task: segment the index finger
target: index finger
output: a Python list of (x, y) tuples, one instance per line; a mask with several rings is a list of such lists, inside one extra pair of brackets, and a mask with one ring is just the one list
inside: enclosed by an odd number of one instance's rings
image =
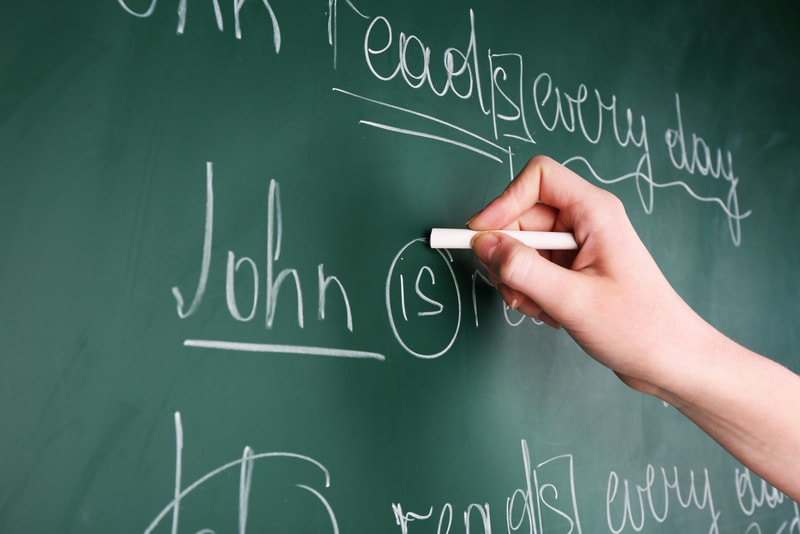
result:
[(597, 188), (569, 169), (548, 157), (538, 156), (531, 159), (500, 196), (495, 199), (469, 221), (470, 228), (477, 230), (504, 229), (515, 225), (523, 229), (530, 226), (530, 221), (537, 217), (537, 212), (544, 212), (542, 216), (554, 216), (553, 209), (538, 209), (540, 203), (557, 210), (558, 222), (557, 226), (563, 226), (563, 230), (573, 229), (574, 221), (567, 208), (592, 195)]

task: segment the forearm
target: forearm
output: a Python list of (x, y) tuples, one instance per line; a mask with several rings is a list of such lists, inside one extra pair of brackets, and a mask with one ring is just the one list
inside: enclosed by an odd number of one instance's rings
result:
[(694, 331), (682, 336), (682, 341), (673, 348), (682, 351), (682, 355), (675, 355), (674, 364), (661, 372), (660, 381), (650, 392), (670, 403), (692, 420), (742, 463), (796, 501), (800, 501), (800, 377), (775, 362), (750, 351), (724, 336), (698, 318)]

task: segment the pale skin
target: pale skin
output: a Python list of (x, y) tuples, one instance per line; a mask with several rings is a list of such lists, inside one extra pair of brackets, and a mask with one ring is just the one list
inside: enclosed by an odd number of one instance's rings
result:
[[(506, 190), (467, 223), (470, 228), (481, 231), (471, 242), (474, 251), (507, 304), (556, 328), (563, 327), (588, 354), (617, 374), (630, 388), (659, 397), (681, 411), (744, 465), (796, 501), (800, 501), (800, 377), (784, 367), (732, 341), (696, 314), (672, 288), (633, 229), (621, 202), (610, 193), (595, 186), (553, 160), (541, 156), (532, 159)], [(538, 252), (505, 235), (490, 230), (573, 231), (580, 249), (570, 252)]]

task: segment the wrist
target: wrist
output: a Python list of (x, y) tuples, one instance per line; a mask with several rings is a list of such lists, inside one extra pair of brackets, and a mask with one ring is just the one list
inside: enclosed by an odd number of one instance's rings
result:
[(688, 305), (684, 304), (685, 309), (673, 315), (678, 319), (662, 326), (662, 336), (652, 340), (647, 350), (647, 360), (651, 363), (636, 383), (628, 384), (638, 391), (652, 395), (678, 408), (697, 405), (715, 381), (708, 378), (718, 376), (729, 367), (723, 360), (731, 355), (730, 345), (736, 345), (694, 312)]

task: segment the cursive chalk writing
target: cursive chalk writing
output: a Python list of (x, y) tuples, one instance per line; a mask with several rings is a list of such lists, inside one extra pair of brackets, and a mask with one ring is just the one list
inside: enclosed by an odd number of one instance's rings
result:
[[(692, 185), (684, 180), (660, 180), (654, 174), (646, 117), (620, 105), (615, 94), (606, 95), (580, 82), (571, 92), (558, 86), (549, 73), (540, 71), (531, 81), (525, 70), (525, 57), (519, 53), (479, 53), (475, 12), (470, 9), (462, 45), (445, 47), (439, 59), (422, 35), (396, 30), (386, 16), (367, 17), (348, 1), (351, 10), (367, 22), (363, 35), (363, 58), (368, 72), (377, 80), (384, 83), (401, 83), (415, 90), (427, 90), (435, 97), (475, 101), (478, 113), (490, 119), (491, 136), (483, 136), (437, 117), (378, 99), (335, 88), (337, 92), (417, 117), (423, 121), (418, 129), (365, 119), (358, 120), (360, 124), (398, 134), (419, 137), (456, 146), (498, 162), (506, 162), (513, 176), (512, 146), (502, 146), (500, 139), (532, 144), (536, 142), (533, 133), (535, 123), (548, 132), (561, 131), (577, 135), (590, 144), (596, 145), (608, 139), (620, 148), (639, 151), (635, 170), (612, 178), (601, 178), (589, 160), (579, 155), (569, 158), (563, 163), (582, 162), (597, 180), (605, 184), (633, 181), (645, 213), (652, 214), (656, 189), (682, 189), (694, 200), (719, 206), (727, 218), (731, 240), (738, 246), (741, 241), (741, 222), (752, 212), (739, 210), (738, 179), (733, 173), (733, 157), (731, 152), (717, 149), (715, 154), (703, 138), (693, 132), (691, 146), (687, 149), (679, 96), (675, 94), (677, 127), (668, 129), (664, 136), (673, 167), (690, 175), (723, 179), (728, 184), (725, 195), (701, 194), (698, 187), (715, 188), (714, 182)], [(425, 129), (435, 124), (447, 126), (453, 133), (452, 137), (432, 134)], [(335, 16), (329, 15), (329, 41), (336, 49), (337, 36)], [(487, 66), (482, 64), (478, 57), (486, 57)]]
[[(784, 494), (755, 475), (747, 468), (735, 468), (734, 475), (736, 494), (739, 508), (746, 516), (751, 517), (758, 511), (765, 508), (776, 511), (770, 514), (774, 516), (778, 514), (780, 509), (787, 511), (792, 517), (781, 522), (776, 533), (789, 534), (800, 534), (800, 507), (797, 502), (790, 501)], [(746, 534), (762, 534), (760, 522), (752, 521), (746, 530)]]
[[(569, 534), (582, 532), (577, 503), (572, 454), (560, 455), (532, 466), (527, 440), (522, 439), (521, 443), (525, 485), (521, 488), (515, 489), (506, 500), (502, 523), (503, 527), (498, 532), (515, 532)], [(493, 533), (492, 508), (488, 502), (466, 504), (462, 515), (465, 532), (473, 532), (473, 523), (479, 524), (481, 534)], [(399, 527), (401, 534), (411, 533), (410, 523), (424, 522), (436, 516), (433, 505), (423, 512), (405, 511), (401, 502), (391, 504), (395, 522)], [(449, 534), (453, 525), (454, 515), (454, 504), (446, 501), (438, 512), (436, 534)], [(429, 527), (421, 526), (417, 532), (432, 532)]]
[[(682, 190), (693, 200), (719, 207), (727, 219), (730, 238), (736, 247), (741, 244), (742, 222), (752, 211), (740, 209), (738, 189), (740, 178), (734, 174), (732, 151), (714, 147), (696, 132), (686, 135), (679, 94), (675, 93), (676, 126), (665, 131), (664, 139), (672, 166), (677, 171), (714, 180), (701, 183), (659, 178), (654, 172), (646, 117), (620, 105), (616, 94), (605, 94), (580, 82), (572, 89), (561, 88), (549, 73), (542, 71), (531, 77), (525, 69), (529, 64), (521, 53), (484, 51), (479, 48), (476, 15), (470, 8), (464, 38), (459, 45), (445, 47), (437, 54), (423, 35), (397, 30), (391, 20), (383, 15), (369, 16), (356, 7), (352, 0), (344, 0), (347, 12), (366, 24), (361, 38), (364, 63), (369, 74), (381, 83), (401, 83), (415, 90), (425, 90), (437, 98), (451, 98), (475, 102), (478, 114), (489, 119), (491, 135), (482, 135), (430, 114), (334, 87), (334, 91), (412, 116), (423, 121), (419, 127), (411, 127), (363, 118), (358, 120), (359, 124), (395, 134), (416, 137), (451, 145), (508, 166), (510, 178), (514, 175), (512, 142), (533, 144), (535, 127), (539, 125), (548, 133), (560, 131), (575, 135), (592, 146), (608, 140), (620, 148), (638, 151), (634, 171), (602, 177), (587, 158), (579, 154), (566, 158), (564, 164), (578, 162), (585, 165), (591, 175), (604, 185), (632, 181), (645, 213), (653, 214), (655, 191), (667, 189)], [(327, 0), (327, 40), (333, 51), (333, 68), (338, 66), (340, 1)], [(269, 0), (262, 0), (272, 26), (275, 53), (280, 53), (282, 38), (278, 18)], [(129, 6), (130, 0), (116, 0), (126, 13), (141, 18), (149, 18), (155, 10), (159, 0), (151, 0), (146, 9), (136, 10)], [(233, 0), (234, 35), (242, 40), (241, 13), (246, 0)], [(187, 22), (188, 0), (179, 0), (177, 34), (184, 34)], [(219, 0), (212, 0), (217, 28), (223, 32), (224, 22)], [(427, 129), (434, 125), (446, 126), (450, 133), (442, 136)], [(700, 192), (717, 189), (720, 180), (726, 184), (724, 194)], [(234, 268), (243, 267), (247, 260), (234, 262)]]
[(669, 149), (670, 159), (675, 168), (684, 170), (693, 176), (696, 172), (702, 176), (710, 176), (716, 179), (723, 178), (728, 184), (728, 192), (724, 201), (720, 198), (712, 197), (702, 197), (694, 192), (684, 183), (680, 184), (696, 199), (705, 202), (714, 202), (720, 205), (728, 220), (730, 233), (734, 243), (738, 245), (741, 240), (741, 220), (749, 216), (751, 212), (741, 213), (739, 207), (737, 188), (739, 180), (734, 174), (733, 167), (733, 158), (730, 151), (726, 151), (724, 155), (721, 148), (716, 148), (716, 155), (712, 157), (712, 151), (705, 140), (692, 132), (691, 157), (687, 151), (679, 95), (675, 93), (675, 103), (678, 125), (676, 129), (668, 129), (665, 135), (665, 139)]
[[(174, 418), (176, 443), (174, 489), (173, 498), (156, 516), (144, 531), (144, 534), (149, 534), (154, 531), (168, 515), (172, 514), (171, 533), (178, 534), (182, 501), (194, 491), (228, 470), (239, 468), (238, 533), (245, 534), (247, 527), (250, 492), (256, 462), (267, 459), (278, 460), (282, 459), (296, 461), (316, 467), (323, 476), (323, 488), (330, 488), (331, 478), (328, 469), (320, 462), (308, 456), (290, 452), (276, 452), (256, 453), (249, 446), (245, 447), (241, 458), (226, 463), (212, 470), (185, 487), (182, 480), (182, 461), (184, 441), (181, 413), (175, 411)], [(312, 486), (302, 483), (297, 483), (293, 486), (313, 495), (323, 508), (330, 523), (330, 533), (339, 534), (338, 523), (332, 507), (321, 491)]]
[(735, 482), (737, 499), (740, 509), (744, 514), (749, 516), (753, 515), (755, 511), (765, 506), (771, 509), (775, 509), (778, 506), (783, 503), (786, 498), (784, 494), (758, 477), (754, 477), (749, 469), (745, 468), (735, 468)]
[[(232, 250), (227, 253), (225, 281), (226, 304), (231, 318), (239, 322), (249, 322), (254, 318), (262, 296), (264, 297), (265, 318), (264, 327), (269, 330), (273, 327), (278, 307), (278, 298), (284, 283), (291, 283), (294, 289), (295, 305), (297, 312), (297, 326), (303, 330), (305, 323), (302, 284), (297, 268), (277, 268), (284, 246), (283, 237), (283, 224), (278, 181), (270, 180), (267, 197), (266, 261), (263, 293), (260, 289), (260, 278), (255, 260), (246, 256), (238, 258)], [(179, 318), (185, 319), (196, 313), (203, 300), (209, 281), (211, 270), (214, 221), (214, 204), (213, 165), (209, 161), (206, 166), (206, 203), (203, 244), (198, 281), (191, 303), (187, 308), (182, 291), (176, 286), (172, 288)], [(353, 358), (386, 359), (382, 354), (366, 351), (333, 348), (209, 340), (188, 339), (183, 343), (189, 347), (251, 352), (324, 355)], [(350, 301), (343, 283), (335, 276), (325, 274), (324, 265), (320, 262), (317, 266), (318, 312), (317, 316), (320, 321), (326, 320), (329, 291), (334, 290), (345, 313), (345, 328), (352, 333), (354, 329)], [(252, 288), (249, 308), (245, 313), (241, 310), (235, 289), (238, 277), (244, 269), (251, 275), (247, 278)]]
[[(719, 533), (718, 521), (721, 513), (715, 509), (708, 471), (704, 468), (701, 487), (698, 487), (694, 471), (690, 470), (688, 474), (688, 482), (679, 475), (677, 466), (670, 469), (662, 467), (657, 470), (654, 466), (648, 464), (645, 471), (644, 483), (633, 485), (626, 479), (622, 479), (622, 489), (620, 493), (620, 477), (615, 471), (611, 471), (608, 478), (606, 501), (607, 520), (609, 529), (615, 534), (623, 533), (629, 526), (633, 531), (640, 532), (644, 529), (648, 517), (657, 523), (664, 523), (670, 514), (670, 503), (674, 500), (684, 509), (693, 508), (700, 510), (707, 510), (710, 516), (709, 533)], [(658, 504), (655, 496), (660, 497)]]
[[(269, 0), (261, 0), (266, 9), (268, 15), (272, 26), (273, 36), (273, 45), (276, 54), (280, 52), (282, 39), (279, 22)], [(151, 0), (149, 6), (144, 11), (137, 11), (128, 6), (129, 0), (117, 0), (120, 6), (129, 14), (139, 18), (148, 18), (153, 15), (159, 0)], [(236, 39), (242, 40), (241, 19), (241, 13), (246, 0), (233, 0), (233, 9), (234, 31)], [(176, 32), (179, 35), (184, 34), (187, 22), (188, 0), (179, 0), (177, 11), (178, 17)], [(213, 5), (215, 19), (217, 28), (220, 32), (224, 31), (224, 20), (220, 6), (219, 0), (211, 0)]]

